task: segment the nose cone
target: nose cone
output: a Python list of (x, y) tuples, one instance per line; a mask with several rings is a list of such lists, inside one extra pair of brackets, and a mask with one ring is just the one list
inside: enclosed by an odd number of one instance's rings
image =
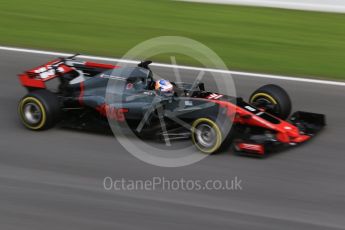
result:
[(283, 127), (285, 128), (283, 128), (290, 137), (295, 138), (299, 136), (300, 136), (300, 131), (297, 127), (292, 125), (288, 123)]

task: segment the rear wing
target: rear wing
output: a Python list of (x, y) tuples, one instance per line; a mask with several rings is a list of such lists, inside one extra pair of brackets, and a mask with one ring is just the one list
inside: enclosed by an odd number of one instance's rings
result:
[(118, 68), (118, 66), (108, 64), (104, 64), (91, 62), (81, 62), (75, 61), (75, 57), (80, 54), (77, 54), (70, 57), (56, 59), (45, 64), (29, 70), (19, 75), (19, 79), (21, 84), (25, 87), (30, 88), (39, 88), (43, 89), (46, 88), (46, 82), (57, 77), (59, 77), (76, 70), (78, 67), (82, 67), (104, 69), (109, 69)]
[(20, 74), (19, 77), (21, 83), (24, 87), (35, 88), (46, 88), (45, 83), (45, 82), (50, 80), (58, 76), (59, 73), (66, 73), (72, 71), (72, 68), (69, 67), (65, 65), (62, 65), (60, 59), (57, 59), (35, 68), (24, 72), (24, 73)]

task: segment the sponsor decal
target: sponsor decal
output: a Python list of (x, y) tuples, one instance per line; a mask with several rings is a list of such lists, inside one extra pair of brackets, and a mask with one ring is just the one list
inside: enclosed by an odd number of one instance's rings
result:
[(242, 150), (252, 151), (258, 153), (258, 154), (262, 154), (264, 153), (264, 149), (262, 145), (258, 144), (241, 143), (240, 142), (237, 146)]
[(185, 106), (193, 106), (193, 102), (191, 101), (185, 101)]
[(219, 94), (214, 93), (210, 94), (207, 98), (208, 99), (212, 99), (217, 100), (223, 97), (224, 96)]
[(97, 110), (101, 115), (117, 121), (124, 122), (125, 120), (125, 113), (129, 112), (128, 111), (128, 109), (122, 108), (115, 108), (106, 104), (103, 104), (96, 108)]
[(249, 111), (254, 112), (256, 111), (256, 109), (250, 106), (245, 106), (245, 109)]
[(133, 88), (133, 84), (132, 83), (128, 83), (126, 86), (126, 89), (129, 90)]
[(117, 76), (113, 76), (108, 74), (101, 74), (100, 77), (103, 78), (111, 79), (116, 80), (126, 81), (126, 78)]

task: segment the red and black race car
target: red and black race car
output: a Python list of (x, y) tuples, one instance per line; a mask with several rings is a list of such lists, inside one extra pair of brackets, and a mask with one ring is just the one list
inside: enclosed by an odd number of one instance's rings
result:
[(306, 112), (296, 112), (290, 116), (291, 110), (291, 102), (287, 92), (277, 85), (266, 85), (261, 87), (252, 94), (248, 102), (243, 99), (206, 91), (204, 83), (198, 82), (193, 84), (173, 82), (174, 89), (171, 94), (162, 94), (154, 88), (155, 79), (149, 65), (150, 61), (143, 62), (134, 67), (122, 67), (113, 65), (90, 62), (78, 61), (73, 57), (60, 58), (38, 67), (20, 74), (19, 78), (22, 85), (27, 88), (28, 94), (20, 100), (18, 110), (22, 123), (30, 130), (42, 130), (50, 128), (59, 123), (68, 124), (80, 128), (86, 127), (91, 123), (98, 127), (114, 122), (120, 129), (127, 128), (142, 137), (149, 136), (158, 138), (162, 140), (172, 140), (190, 138), (197, 149), (204, 153), (211, 154), (232, 145), (235, 152), (260, 156), (264, 156), (268, 153), (285, 147), (297, 145), (307, 141), (325, 126), (325, 115)]

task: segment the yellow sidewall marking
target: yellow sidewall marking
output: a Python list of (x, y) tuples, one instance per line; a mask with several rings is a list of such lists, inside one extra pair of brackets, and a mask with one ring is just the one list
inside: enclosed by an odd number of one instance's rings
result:
[(269, 99), (271, 102), (272, 103), (276, 105), (277, 104), (278, 104), (276, 100), (270, 95), (265, 93), (258, 93), (256, 94), (251, 98), (250, 103), (253, 103), (254, 102), (256, 98), (261, 97), (263, 97)]
[[(208, 154), (210, 154), (218, 150), (220, 147), (222, 143), (222, 133), (219, 127), (215, 122), (210, 119), (206, 118), (200, 118), (193, 122), (192, 127), (192, 140), (194, 145), (202, 152)], [(197, 126), (198, 125), (203, 122), (204, 122), (210, 125), (216, 132), (217, 139), (215, 145), (210, 149), (205, 149), (203, 148), (196, 142), (194, 134)]]
[[(22, 121), (22, 122), (27, 128), (35, 130), (41, 129), (45, 124), (46, 122), (46, 111), (44, 106), (43, 105), (37, 98), (33, 97), (25, 97), (20, 103), (18, 108), (19, 110), (20, 117)], [(26, 103), (28, 103), (29, 102), (33, 102), (38, 105), (41, 111), (42, 115), (42, 117), (40, 123), (35, 126), (28, 124), (24, 116), (23, 108)]]

